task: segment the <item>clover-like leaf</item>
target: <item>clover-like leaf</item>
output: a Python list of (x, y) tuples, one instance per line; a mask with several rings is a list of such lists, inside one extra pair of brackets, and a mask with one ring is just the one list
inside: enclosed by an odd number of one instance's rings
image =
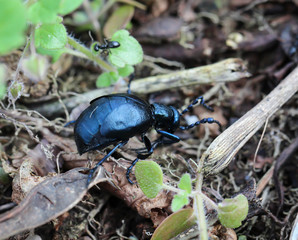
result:
[(135, 175), (138, 183), (141, 189), (145, 195), (149, 198), (155, 198), (156, 196), (162, 188), (163, 182), (163, 174), (161, 169), (159, 165), (153, 161), (143, 160), (137, 163), (135, 167)]
[(189, 204), (189, 200), (188, 195), (186, 191), (182, 191), (182, 192), (174, 196), (174, 197), (171, 204), (172, 211), (175, 212), (179, 210), (184, 206), (188, 204)]
[(0, 0), (0, 54), (7, 54), (12, 50), (21, 46), (25, 41), (25, 31), (27, 27), (26, 22), (26, 10), (24, 6), (20, 0)]
[(119, 76), (117, 73), (113, 72), (105, 72), (100, 75), (99, 76), (96, 81), (96, 86), (99, 88), (103, 87), (107, 87), (110, 86), (110, 85), (118, 80)]
[(116, 41), (120, 43), (120, 47), (111, 49), (111, 54), (109, 54), (109, 61), (114, 65), (119, 68), (122, 68), (126, 66), (124, 65), (134, 65), (140, 63), (143, 59), (143, 52), (142, 48), (136, 39), (131, 36), (129, 36), (129, 32), (125, 30), (122, 30), (118, 31), (112, 36), (111, 41)]
[(219, 209), (218, 210), (218, 216), (220, 221), (223, 226), (230, 228), (236, 228), (240, 226), (241, 226), (241, 222), (245, 219), (248, 213), (248, 201), (246, 197), (242, 194), (238, 194), (235, 198), (229, 199), (224, 199), (224, 201), (218, 204)]
[(56, 50), (64, 48), (67, 42), (67, 35), (66, 30), (63, 24), (60, 24), (56, 23), (54, 24), (43, 24), (39, 27), (35, 29), (35, 45), (37, 48), (40, 47), (50, 50)]
[(67, 48), (66, 47), (61, 49), (55, 50), (43, 49), (45, 48), (40, 47), (36, 49), (39, 54), (44, 55), (51, 56), (52, 58), (52, 63), (54, 63), (59, 60), (59, 59), (63, 53), (67, 52)]
[(46, 24), (54, 23), (56, 20), (57, 14), (59, 9), (59, 5), (61, 0), (40, 0), (38, 1), (37, 1), (31, 5), (30, 6), (28, 10), (29, 19), (32, 23), (36, 24), (41, 23), (48, 23)]
[(134, 67), (130, 65), (125, 65), (125, 67), (121, 68), (118, 69), (118, 72), (120, 76), (125, 77), (129, 76), (130, 74), (134, 72)]
[(182, 176), (178, 185), (179, 188), (186, 191), (189, 195), (191, 193), (192, 187), (191, 182), (191, 178), (190, 174), (187, 173)]
[(62, 0), (60, 1), (59, 10), (59, 14), (64, 15), (68, 14), (72, 12), (76, 9), (82, 4), (83, 0)]

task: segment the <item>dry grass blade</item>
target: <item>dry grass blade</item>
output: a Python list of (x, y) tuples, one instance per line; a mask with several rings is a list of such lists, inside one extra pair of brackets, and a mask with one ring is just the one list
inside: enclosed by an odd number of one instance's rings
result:
[(291, 74), (290, 74), (266, 97), (257, 105), (215, 139), (209, 147), (204, 153), (201, 159), (204, 164), (204, 169), (206, 174), (214, 174), (219, 172), (225, 168), (231, 161), (235, 155), (248, 140), (262, 127), (266, 120), (266, 119), (270, 117), (298, 91), (298, 67), (296, 67)]

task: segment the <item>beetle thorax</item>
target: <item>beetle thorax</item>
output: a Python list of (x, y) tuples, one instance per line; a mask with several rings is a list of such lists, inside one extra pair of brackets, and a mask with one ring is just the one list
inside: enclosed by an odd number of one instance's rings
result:
[(169, 106), (169, 107), (162, 104), (156, 103), (155, 103), (151, 105), (152, 107), (153, 116), (155, 121), (155, 128), (165, 130), (169, 132), (174, 132), (180, 125), (180, 115), (176, 108)]

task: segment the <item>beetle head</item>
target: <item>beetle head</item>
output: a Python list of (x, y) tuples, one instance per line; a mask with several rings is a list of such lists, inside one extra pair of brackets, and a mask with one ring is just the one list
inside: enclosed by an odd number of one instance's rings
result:
[(169, 107), (162, 104), (157, 103), (153, 103), (155, 104), (152, 104), (153, 111), (153, 115), (155, 120), (155, 128), (162, 129), (171, 133), (173, 133), (180, 125), (180, 117), (179, 113), (176, 108), (175, 108), (171, 106)]

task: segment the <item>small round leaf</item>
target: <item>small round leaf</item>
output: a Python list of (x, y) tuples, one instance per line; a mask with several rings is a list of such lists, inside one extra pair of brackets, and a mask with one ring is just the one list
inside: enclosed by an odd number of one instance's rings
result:
[(76, 9), (82, 4), (83, 0), (62, 0), (60, 1), (59, 10), (59, 14), (64, 15), (68, 14), (72, 12)]
[(186, 191), (189, 195), (191, 193), (192, 187), (191, 182), (191, 178), (190, 174), (187, 173), (182, 176), (178, 185), (179, 188)]
[(40, 47), (50, 50), (56, 50), (64, 48), (67, 42), (67, 35), (66, 30), (63, 24), (59, 24), (55, 23), (57, 24), (44, 24), (39, 27), (35, 29), (35, 45), (37, 48)]
[(188, 204), (189, 204), (189, 200), (188, 195), (184, 190), (182, 193), (175, 195), (172, 201), (171, 206), (173, 212), (175, 212), (179, 210), (184, 206)]
[(224, 201), (218, 204), (219, 209), (218, 210), (218, 216), (220, 221), (223, 226), (230, 228), (236, 228), (240, 226), (241, 226), (241, 222), (245, 219), (248, 213), (248, 201), (246, 197), (242, 194), (238, 194), (235, 198), (229, 199), (224, 199)]
[(117, 81), (119, 77), (117, 73), (113, 72), (105, 72), (100, 75), (99, 76), (96, 81), (96, 85), (98, 88), (107, 87), (111, 85), (113, 83)]
[(125, 77), (129, 76), (130, 74), (134, 72), (134, 67), (130, 65), (125, 65), (125, 67), (121, 68), (118, 69), (118, 72), (120, 76)]
[(58, 13), (60, 0), (39, 0), (31, 5), (28, 10), (29, 19), (32, 23), (36, 24), (40, 23), (44, 23), (48, 24), (53, 23), (56, 21), (57, 13)]
[(141, 189), (145, 195), (149, 198), (155, 198), (156, 196), (162, 188), (163, 182), (163, 174), (161, 169), (159, 165), (153, 161), (143, 160), (137, 163), (135, 167), (135, 175), (138, 183)]
[(109, 54), (109, 61), (114, 65), (119, 68), (123, 68), (126, 64), (131, 65), (135, 65), (139, 63), (143, 60), (143, 52), (142, 48), (136, 39), (131, 36), (129, 36), (129, 32), (125, 30), (121, 30), (119, 31), (118, 31), (112, 36), (111, 41), (116, 41), (120, 43), (120, 47), (109, 49), (111, 50), (111, 54)]
[(20, 0), (0, 0), (0, 54), (7, 54), (12, 50), (21, 46), (25, 41), (25, 31), (27, 27), (26, 22), (26, 10), (24, 6)]

